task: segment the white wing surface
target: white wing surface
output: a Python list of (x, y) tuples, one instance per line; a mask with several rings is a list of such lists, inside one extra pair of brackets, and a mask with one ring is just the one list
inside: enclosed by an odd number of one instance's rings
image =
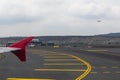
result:
[(0, 53), (5, 53), (13, 51), (21, 50), (21, 48), (17, 48), (7, 47), (0, 47)]

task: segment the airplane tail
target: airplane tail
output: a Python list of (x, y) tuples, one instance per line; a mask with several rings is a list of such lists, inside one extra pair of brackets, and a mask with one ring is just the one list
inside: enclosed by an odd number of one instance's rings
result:
[(14, 53), (22, 62), (26, 61), (26, 49), (25, 49), (27, 44), (35, 37), (29, 37), (27, 38), (26, 38), (22, 40), (10, 45), (9, 47), (16, 48), (20, 48), (20, 50), (14, 51), (11, 52)]

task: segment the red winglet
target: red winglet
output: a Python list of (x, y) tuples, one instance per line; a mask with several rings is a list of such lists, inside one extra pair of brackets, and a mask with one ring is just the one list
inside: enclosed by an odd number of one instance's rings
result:
[(25, 51), (26, 45), (35, 37), (30, 37), (26, 38), (20, 41), (9, 46), (10, 47), (17, 48), (21, 48), (21, 50), (16, 51), (12, 51), (12, 53), (14, 53), (22, 62), (26, 61), (26, 49)]

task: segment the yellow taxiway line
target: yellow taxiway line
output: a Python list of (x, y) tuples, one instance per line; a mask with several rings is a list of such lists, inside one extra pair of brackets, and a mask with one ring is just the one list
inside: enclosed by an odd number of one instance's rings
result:
[(44, 59), (44, 61), (49, 61), (47, 62), (53, 61), (51, 62), (55, 61), (53, 62), (60, 61), (79, 61), (75, 59)]
[(57, 71), (60, 72), (58, 71), (63, 72), (82, 72), (86, 70), (84, 69), (35, 69), (35, 71)]
[(87, 50), (85, 51), (92, 52), (107, 52), (109, 50)]
[(44, 79), (32, 78), (7, 78), (7, 80), (56, 80), (54, 79)]
[(70, 54), (67, 54), (70, 56), (84, 63), (87, 67), (87, 68), (83, 74), (74, 80), (81, 80), (85, 77), (90, 73), (92, 67), (91, 66), (89, 63), (78, 57)]
[(53, 58), (56, 59), (72, 59), (70, 58), (74, 59), (72, 57), (68, 56), (44, 56), (45, 59), (50, 59), (48, 58), (53, 59)]
[(56, 65), (60, 66), (59, 65), (65, 66), (70, 65), (70, 66), (75, 65), (86, 65), (82, 63), (44, 63), (44, 65), (49, 66), (58, 66)]
[[(79, 61), (82, 62), (82, 66), (83, 64), (87, 66), (87, 69), (41, 69), (41, 68), (40, 69), (38, 68), (38, 69), (34, 69), (35, 71), (66, 71), (67, 72), (67, 71), (71, 71), (72, 72), (72, 71), (76, 71), (77, 72), (83, 71), (83, 74), (81, 75), (77, 78), (75, 80), (81, 80), (86, 77), (90, 72), (91, 71), (91, 68), (92, 68), (91, 65), (87, 62), (86, 61), (76, 56), (70, 54), (61, 53), (61, 54), (64, 54), (64, 56), (63, 55), (58, 55), (56, 54), (56, 57), (55, 54), (54, 55), (49, 55), (48, 57), (47, 55), (42, 56), (44, 57), (45, 61), (46, 59), (75, 59)], [(64, 64), (62, 63), (63, 64), (57, 63), (57, 64), (55, 63), (56, 64), (50, 63), (49, 64), (48, 63), (47, 64), (45, 63), (44, 65), (65, 65), (65, 63)], [(69, 65), (72, 65), (73, 64), (73, 65), (76, 65), (76, 64), (73, 63), (70, 63)], [(53, 53), (52, 51), (49, 52)], [(54, 53), (57, 53), (57, 52), (54, 52)], [(80, 62), (79, 65), (81, 65)], [(68, 64), (66, 64), (67, 66)], [(78, 64), (77, 65), (78, 65)]]
[[(46, 56), (65, 56), (67, 54), (63, 54), (51, 53), (47, 54), (49, 53), (42, 53), (39, 55)], [(35, 53), (38, 54), (40, 53)]]

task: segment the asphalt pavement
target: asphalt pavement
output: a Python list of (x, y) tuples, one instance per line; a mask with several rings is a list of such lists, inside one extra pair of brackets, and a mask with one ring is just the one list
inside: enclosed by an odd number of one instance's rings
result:
[(87, 49), (83, 48), (84, 49), (78, 48), (31, 48), (27, 49), (27, 61), (25, 62), (20, 62), (15, 55), (9, 53), (4, 55), (0, 61), (0, 80), (120, 80), (120, 55), (119, 51), (120, 51), (119, 49), (98, 48), (94, 49), (94, 48)]

